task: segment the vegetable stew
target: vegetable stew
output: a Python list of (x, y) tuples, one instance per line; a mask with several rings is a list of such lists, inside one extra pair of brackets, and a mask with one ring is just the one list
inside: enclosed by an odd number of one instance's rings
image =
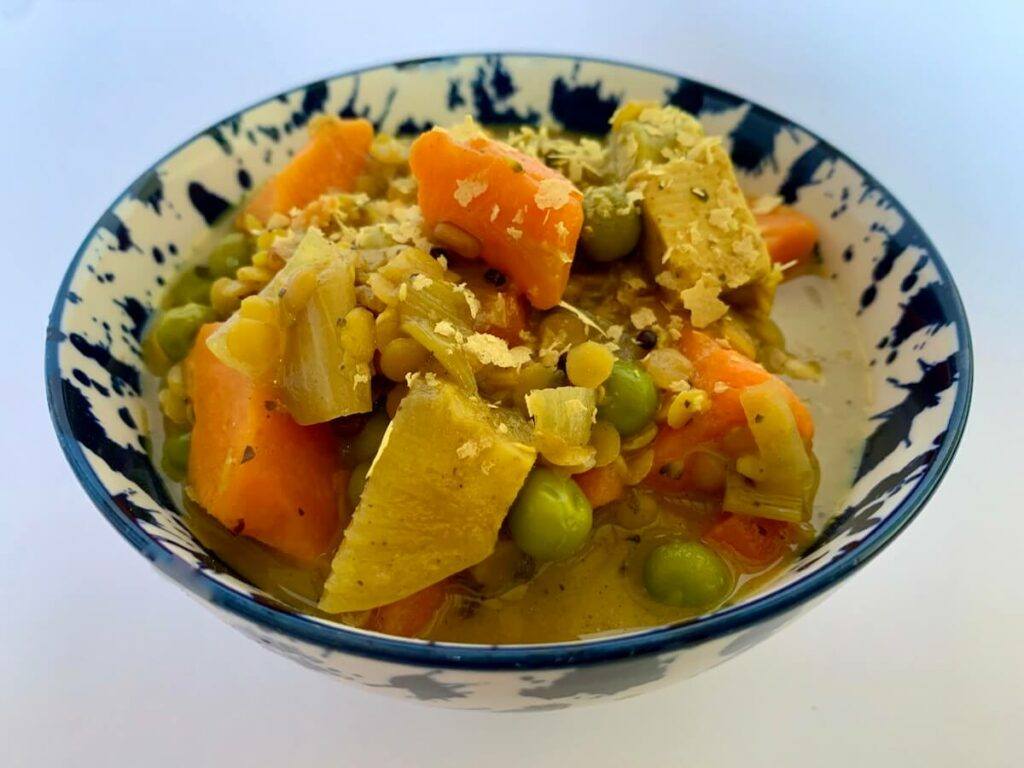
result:
[(308, 145), (216, 229), (214, 242), (197, 247), (197, 261), (171, 285), (143, 343), (147, 364), (160, 381), (158, 455), (166, 475), (182, 486), (187, 525), (230, 567), (287, 606), (352, 626), (403, 636), (478, 643), (515, 643), (572, 640), (678, 621), (712, 611), (765, 586), (810, 543), (848, 486), (860, 438), (851, 427), (866, 404), (865, 365), (847, 312), (821, 272), (815, 221), (775, 198), (745, 196), (722, 142), (681, 109), (631, 101), (616, 111), (606, 137), (569, 135), (547, 127), (492, 131), (469, 121), (405, 138), (377, 132), (365, 121), (322, 116), (311, 121)]

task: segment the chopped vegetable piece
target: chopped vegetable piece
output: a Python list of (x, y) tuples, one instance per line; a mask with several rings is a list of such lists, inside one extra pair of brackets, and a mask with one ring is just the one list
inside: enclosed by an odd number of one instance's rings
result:
[(188, 486), (190, 495), (228, 529), (260, 541), (300, 560), (311, 560), (329, 551), (338, 529), (334, 479), (337, 450), (331, 430), (324, 426), (301, 427), (282, 409), (267, 410), (265, 403), (273, 400), (273, 392), (220, 362), (205, 342), (218, 326), (211, 324), (200, 329), (198, 339), (185, 362), (185, 376), (195, 415), (188, 461)]
[(736, 472), (727, 472), (723, 509), (732, 513), (793, 523), (800, 522), (806, 519), (807, 513), (803, 496), (796, 494), (764, 488), (759, 488), (756, 483)]
[(521, 343), (521, 333), (526, 327), (529, 309), (526, 299), (515, 287), (508, 284), (504, 274), (493, 268), (482, 272), (460, 268), (460, 274), (480, 303), (480, 309), (474, 321), (474, 328), (480, 332), (493, 335), (514, 346)]
[(517, 290), (474, 291), (482, 306), (477, 318), (477, 326), (481, 331), (501, 338), (510, 345), (516, 345), (522, 342), (521, 334), (526, 328), (528, 309), (525, 298)]
[(710, 545), (720, 549), (729, 557), (740, 564), (746, 570), (760, 570), (779, 560), (788, 549), (791, 538), (790, 534), (791, 526), (785, 522), (741, 515), (727, 514), (723, 520), (715, 525), (704, 535), (703, 540)]
[(818, 479), (816, 467), (800, 433), (786, 394), (788, 390), (779, 380), (772, 378), (758, 385), (746, 388), (740, 395), (741, 404), (759, 454), (741, 458), (736, 468), (755, 479), (732, 473), (727, 479), (723, 508), (727, 511), (792, 522), (799, 522), (808, 519)]
[(797, 266), (805, 265), (811, 260), (818, 237), (818, 229), (814, 222), (807, 216), (788, 206), (779, 206), (768, 213), (755, 215), (756, 220), (772, 261), (780, 265), (787, 265), (795, 262)]
[(595, 396), (593, 390), (580, 387), (559, 387), (544, 389), (536, 389), (526, 395), (525, 400), (528, 411), (535, 423), (534, 444), (547, 461), (555, 465), (576, 467), (587, 464), (593, 466), (595, 451), (589, 443), (595, 412)]
[[(279, 381), (284, 401), (295, 420), (303, 424), (317, 423), (371, 410), (370, 361), (374, 349), (372, 324), (357, 321), (355, 287), (355, 255), (332, 244), (316, 229), (309, 229), (286, 264), (257, 295), (245, 298), (239, 311), (219, 327), (207, 342), (220, 360), (263, 385)], [(360, 328), (363, 338), (356, 338)]]
[(466, 295), (453, 284), (442, 280), (419, 279), (412, 277), (406, 285), (405, 297), (400, 301), (399, 308), (402, 330), (432, 354), (459, 385), (469, 392), (476, 393), (476, 382), (465, 345), (466, 341), (472, 334), (472, 314)]
[(355, 306), (354, 259), (347, 255), (336, 259), (320, 271), (313, 291), (287, 331), (282, 364), (282, 391), (287, 408), (299, 424), (320, 423), (351, 414), (369, 412), (372, 407), (370, 380), (372, 373), (370, 365), (374, 348), (371, 336), (359, 344), (345, 344), (343, 335), (348, 328), (347, 317)]
[(572, 479), (538, 466), (531, 472), (517, 498), (509, 516), (509, 528), (516, 543), (524, 552), (540, 561), (564, 560), (577, 552), (585, 542), (592, 525), (592, 509), (586, 497)]
[(654, 442), (655, 454), (654, 471), (648, 481), (649, 485), (665, 490), (683, 490), (694, 487), (689, 473), (668, 471), (670, 463), (685, 461), (690, 453), (701, 446), (718, 445), (733, 430), (747, 425), (747, 417), (740, 399), (743, 389), (772, 380), (777, 381), (795, 419), (801, 438), (808, 443), (812, 440), (814, 428), (810, 413), (806, 407), (788, 387), (758, 364), (735, 351), (722, 346), (709, 336), (699, 331), (687, 329), (681, 334), (680, 349), (694, 366), (693, 385), (708, 393), (710, 404), (704, 411), (692, 417), (680, 428), (663, 427)]
[[(676, 144), (661, 153), (664, 163), (648, 165), (648, 170), (640, 175), (643, 194), (644, 232), (643, 248), (649, 267), (663, 287), (689, 310), (695, 327), (703, 327), (723, 317), (728, 307), (719, 299), (720, 293), (761, 280), (769, 274), (771, 262), (753, 215), (740, 189), (728, 154), (718, 138), (705, 137), (699, 124), (673, 107), (665, 107), (658, 111), (647, 108), (640, 110), (633, 119), (654, 127), (666, 123), (677, 126)], [(631, 120), (621, 119), (612, 130), (617, 133), (630, 130)]]
[(437, 614), (445, 604), (449, 593), (449, 586), (445, 581), (430, 586), (393, 603), (374, 609), (366, 628), (387, 634), (411, 638), (420, 636), (427, 630)]
[(436, 379), (415, 381), (400, 406), (368, 474), (359, 505), (335, 556), (319, 607), (329, 613), (364, 610), (395, 602), (484, 559), (493, 550), (500, 525), (536, 458), (525, 427), (512, 412), (490, 408), (451, 384)]
[(447, 221), (473, 236), (481, 245), (480, 258), (508, 276), (537, 308), (546, 309), (558, 304), (565, 289), (583, 219), (582, 195), (563, 175), (506, 144), (478, 135), (461, 142), (449, 131), (436, 128), (421, 135), (412, 145), (409, 162), (418, 182), (418, 202), (428, 226)]
[(617, 467), (613, 463), (602, 466), (598, 466), (579, 474), (574, 475), (573, 479), (583, 492), (594, 510), (619, 499), (625, 494), (626, 486)]
[[(227, 365), (262, 383), (269, 383), (276, 379), (279, 372), (283, 341), (279, 338), (281, 317), (277, 312), (268, 312), (262, 317), (248, 316), (240, 310), (218, 326), (217, 331), (207, 341), (215, 355)], [(286, 265), (258, 292), (259, 304), (254, 304), (248, 299), (250, 307), (260, 306), (267, 310), (276, 305), (292, 288), (294, 278), (301, 273), (309, 272), (315, 275), (342, 257), (339, 249), (327, 240), (319, 230), (311, 229), (305, 235)], [(250, 325), (250, 331), (255, 331), (257, 324), (266, 326), (257, 342), (252, 338), (247, 338), (233, 330), (240, 325)], [(233, 336), (237, 343), (231, 344)], [(250, 342), (243, 346), (242, 340)]]
[(287, 214), (294, 208), (301, 208), (324, 193), (331, 191), (351, 191), (364, 167), (373, 136), (373, 126), (365, 119), (340, 119), (330, 116), (321, 116), (310, 122), (310, 139), (308, 144), (293, 157), (291, 161), (259, 190), (246, 207), (244, 215), (251, 215), (265, 223), (273, 213)]
[[(699, 331), (688, 329), (683, 331), (679, 344), (680, 349), (694, 366), (693, 386), (711, 392), (713, 401), (717, 401), (719, 395), (729, 393), (715, 392), (717, 382), (734, 389), (740, 389), (762, 383), (773, 377), (762, 366), (739, 353), (720, 344), (709, 336)], [(788, 391), (787, 398), (803, 438), (809, 442), (813, 436), (813, 423), (809, 412), (806, 407), (792, 391)]]

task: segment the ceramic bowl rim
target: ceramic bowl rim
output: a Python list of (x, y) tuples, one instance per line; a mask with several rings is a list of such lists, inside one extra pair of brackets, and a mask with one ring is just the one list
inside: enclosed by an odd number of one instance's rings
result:
[[(945, 436), (930, 467), (895, 510), (854, 548), (815, 572), (772, 594), (680, 624), (667, 625), (620, 637), (535, 645), (472, 645), (403, 639), (315, 621), (303, 615), (273, 608), (224, 585), (158, 544), (119, 508), (89, 464), (72, 430), (62, 393), (58, 349), (62, 336), (60, 328), (69, 288), (86, 248), (99, 230), (100, 217), (79, 246), (63, 278), (48, 320), (45, 349), (45, 374), (49, 411), (63, 453), (91, 500), (112, 526), (142, 555), (193, 594), (241, 618), (278, 633), (324, 648), (374, 659), (422, 667), (475, 670), (553, 669), (586, 665), (678, 650), (755, 625), (797, 607), (837, 584), (873, 558), (913, 520), (938, 487), (953, 458), (962, 437), (969, 412), (973, 382), (973, 351), (966, 313), (951, 274), (931, 240), (899, 200), (868, 171), (811, 130), (747, 98), (669, 71), (598, 56), (508, 51), (455, 53), (379, 63), (333, 74), (321, 79), (327, 81), (390, 67), (398, 69), (457, 61), (464, 58), (543, 59), (609, 65), (693, 82), (711, 94), (748, 103), (751, 109), (772, 121), (782, 121), (799, 127), (835, 156), (849, 163), (875, 188), (886, 194), (909, 227), (918, 231), (949, 296), (943, 307), (956, 322), (958, 387)], [(163, 155), (120, 193), (104, 212), (111, 213), (148, 175), (209, 129), (198, 131)], [(218, 125), (301, 88), (307, 83), (249, 104), (212, 125)]]

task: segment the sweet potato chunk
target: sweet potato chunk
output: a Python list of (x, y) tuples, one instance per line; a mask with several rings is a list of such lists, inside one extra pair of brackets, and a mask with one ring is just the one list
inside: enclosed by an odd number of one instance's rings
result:
[(560, 301), (568, 279), (583, 219), (582, 194), (560, 173), (503, 143), (480, 135), (461, 142), (444, 129), (435, 129), (420, 136), (411, 147), (410, 166), (418, 182), (418, 202), (428, 227), (447, 221), (481, 242), (480, 258), (506, 275), (523, 291), (534, 306), (546, 310)]
[(449, 383), (436, 380), (415, 382), (390, 425), (368, 475), (359, 504), (337, 552), (319, 606), (330, 613), (366, 610), (395, 602), (485, 559), (493, 550), (501, 524), (534, 462), (535, 452), (517, 424), (501, 420), (507, 416)]
[(310, 141), (285, 167), (263, 185), (249, 202), (244, 212), (264, 222), (274, 213), (287, 213), (294, 207), (301, 208), (321, 195), (332, 190), (349, 191), (353, 188), (357, 177), (362, 172), (373, 135), (372, 125), (364, 119), (343, 120), (335, 117), (323, 117), (314, 120), (310, 127)]
[(336, 444), (330, 430), (326, 425), (300, 426), (276, 402), (271, 388), (255, 384), (243, 374), (223, 364), (209, 349), (205, 341), (218, 325), (204, 325), (185, 363), (186, 382), (195, 413), (188, 467), (188, 489), (191, 496), (228, 529), (253, 538), (300, 560), (309, 560), (326, 553), (334, 541), (339, 525), (334, 483)]

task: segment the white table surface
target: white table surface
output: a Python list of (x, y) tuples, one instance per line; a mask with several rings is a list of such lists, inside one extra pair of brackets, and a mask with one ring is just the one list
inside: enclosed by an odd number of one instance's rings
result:
[[(512, 2), (481, 15), (482, 2), (301, 3), (290, 11), (251, 1), (238, 4), (0, 0), (0, 238), (7, 277), (0, 328), (4, 356), (0, 385), (0, 764), (44, 766), (582, 765), (1009, 766), (1024, 754), (1024, 604), (1021, 585), (1024, 545), (1021, 305), (1024, 114), (1024, 16), (1019, 2), (956, 4), (855, 2), (840, 10), (832, 3)], [(95, 512), (61, 457), (46, 414), (42, 372), (44, 326), (58, 281), (80, 240), (109, 201), (156, 157), (214, 119), (272, 92), (357, 65), (448, 50), (553, 50), (606, 55), (674, 70), (753, 97), (820, 132), (872, 170), (918, 217), (948, 261), (970, 310), (978, 372), (971, 420), (958, 457), (928, 509), (891, 547), (813, 612), (736, 660), (674, 688), (618, 704), (520, 717), (461, 713), (404, 703), (350, 688), (270, 654), (221, 623), (153, 570)]]

